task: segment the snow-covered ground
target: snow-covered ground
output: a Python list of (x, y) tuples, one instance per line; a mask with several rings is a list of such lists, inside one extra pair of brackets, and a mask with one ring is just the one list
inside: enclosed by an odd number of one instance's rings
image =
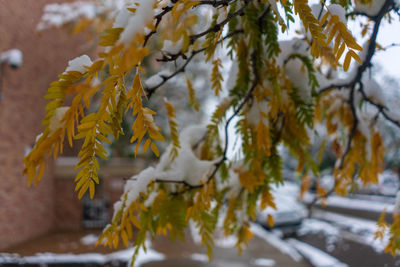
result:
[[(386, 209), (387, 213), (392, 213), (394, 208), (394, 204), (389, 203), (379, 202), (373, 199), (372, 200), (362, 199), (356, 199), (337, 196), (333, 195), (328, 198), (326, 202), (326, 206), (331, 207), (336, 207), (350, 209), (358, 210), (369, 211), (380, 213)], [(307, 192), (304, 197), (303, 201), (306, 203), (310, 203), (314, 199), (315, 195), (311, 193)]]
[[(131, 248), (108, 254), (93, 253), (79, 254), (66, 254), (44, 253), (39, 253), (34, 256), (21, 257), (17, 254), (4, 253), (0, 253), (0, 265), (3, 263), (26, 264), (26, 263), (39, 265), (44, 264), (69, 263), (94, 263), (103, 265), (104, 263), (115, 261), (128, 262), (130, 261), (134, 251), (133, 248)], [(134, 265), (138, 267), (147, 262), (160, 261), (165, 259), (165, 255), (149, 248), (149, 243), (147, 246), (148, 248), (146, 252), (140, 250)]]
[(280, 252), (289, 256), (295, 261), (297, 262), (301, 261), (303, 257), (298, 252), (296, 249), (285, 241), (278, 237), (278, 235), (272, 233), (268, 231), (267, 231), (259, 225), (257, 224), (251, 224), (251, 230), (253, 234), (259, 237), (265, 241), (279, 250)]
[(383, 240), (375, 239), (374, 234), (377, 229), (376, 221), (361, 219), (330, 212), (316, 211), (313, 214), (313, 218), (304, 220), (301, 228), (298, 233), (300, 235), (323, 233), (327, 238), (327, 250), (330, 251), (329, 247), (334, 245), (335, 242), (342, 238), (351, 240), (351, 241), (371, 246), (377, 253), (382, 253), (388, 241), (388, 234), (386, 234)]
[(289, 239), (288, 242), (299, 251), (302, 255), (308, 259), (313, 266), (318, 267), (347, 267), (348, 265), (344, 263), (341, 262), (335, 258), (310, 245), (295, 239)]
[[(282, 253), (290, 257), (296, 262), (300, 262), (305, 258), (316, 267), (342, 267), (346, 266), (336, 259), (315, 248), (296, 240), (284, 240), (280, 238), (278, 234), (266, 230), (258, 224), (252, 224), (251, 229), (256, 236), (276, 248)], [(21, 257), (17, 254), (0, 253), (0, 265), (5, 263), (24, 264), (36, 264), (79, 263), (93, 263), (101, 265), (115, 261), (129, 262), (133, 253), (133, 249), (131, 248), (108, 254), (90, 253), (77, 255), (75, 254), (65, 254), (41, 253), (34, 256)], [(166, 260), (168, 256), (151, 248), (151, 243), (147, 241), (147, 252), (140, 251), (135, 263), (137, 267), (149, 262), (154, 262)], [(276, 266), (277, 262), (274, 260), (273, 255), (268, 255), (272, 258), (262, 257), (249, 259), (252, 266), (262, 266), (267, 267), (272, 266)], [(193, 261), (208, 263), (208, 257), (204, 254), (198, 253), (193, 253), (190, 257)], [(223, 247), (230, 247), (234, 248), (235, 244), (234, 240), (227, 240), (223, 242), (222, 238), (217, 237), (215, 241)], [(98, 237), (94, 235), (88, 235), (79, 240), (85, 244), (90, 244)], [(219, 262), (223, 263), (221, 266), (229, 265), (221, 259), (215, 259)]]

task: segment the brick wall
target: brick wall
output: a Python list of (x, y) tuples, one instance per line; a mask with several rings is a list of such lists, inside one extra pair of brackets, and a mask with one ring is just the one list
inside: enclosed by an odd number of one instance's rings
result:
[[(55, 182), (55, 191), (57, 196), (55, 200), (56, 209), (55, 218), (55, 225), (57, 230), (66, 231), (74, 231), (82, 229), (83, 211), (83, 200), (78, 200), (76, 191), (74, 192), (75, 184), (74, 179), (77, 173), (74, 169), (77, 159), (75, 158), (67, 158), (59, 157), (54, 167)], [(111, 159), (105, 164), (101, 165), (99, 172), (101, 182), (100, 185), (96, 185), (96, 190), (95, 199), (102, 199), (108, 201), (108, 223), (114, 211), (113, 204), (120, 199), (123, 192), (124, 186), (126, 179), (139, 172), (144, 168), (148, 161), (139, 157), (133, 160), (117, 158)]]
[(44, 178), (37, 187), (27, 188), (26, 178), (21, 175), (23, 166), (22, 161), (26, 148), (32, 144), (36, 135), (41, 132), (41, 119), (43, 118), (45, 102), (43, 96), (50, 82), (56, 79), (58, 74), (64, 70), (68, 60), (86, 52), (82, 50), (83, 39), (78, 37), (72, 37), (64, 31), (51, 30), (44, 32), (39, 35), (35, 32), (35, 27), (38, 22), (42, 12), (43, 4), (55, 1), (43, 0), (0, 0), (0, 52), (12, 48), (19, 48), (24, 53), (24, 62), (22, 67), (18, 69), (11, 69), (6, 65), (3, 73), (2, 98), (0, 105), (0, 249), (35, 237), (51, 229), (54, 223), (54, 207), (55, 200), (60, 201), (54, 194), (54, 181), (49, 167)]
[[(55, 186), (55, 190), (57, 193), (57, 197), (55, 201), (56, 210), (55, 215), (55, 229), (58, 231), (77, 231), (84, 228), (83, 222), (84, 204), (83, 204), (85, 196), (80, 200), (78, 200), (77, 194), (74, 190), (76, 184), (74, 181), (74, 176), (69, 178), (54, 179)], [(94, 199), (102, 199), (107, 200), (108, 206), (108, 214), (107, 223), (110, 222), (113, 212), (113, 204), (118, 200), (119, 200), (123, 192), (123, 186), (125, 181), (119, 177), (117, 178), (113, 178), (101, 179), (101, 186), (97, 185), (96, 188), (96, 194)], [(100, 226), (94, 226), (94, 228), (98, 228)]]

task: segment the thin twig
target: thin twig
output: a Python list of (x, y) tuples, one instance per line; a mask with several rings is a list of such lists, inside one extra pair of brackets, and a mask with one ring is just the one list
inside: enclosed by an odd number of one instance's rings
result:
[(358, 119), (356, 111), (356, 109), (354, 101), (355, 87), (352, 87), (350, 93), (350, 97), (348, 103), (350, 107), (353, 118), (353, 123), (352, 128), (348, 136), (347, 144), (345, 150), (342, 155), (340, 162), (339, 169), (342, 169), (345, 159), (351, 148), (352, 141), (356, 133), (357, 127), (359, 122)]
[(198, 39), (212, 32), (217, 32), (223, 29), (224, 25), (226, 24), (232, 19), (237, 16), (240, 16), (244, 14), (244, 11), (248, 5), (252, 0), (246, 0), (244, 4), (241, 8), (236, 11), (232, 13), (229, 13), (225, 19), (219, 23), (200, 33), (192, 35), (188, 38), (190, 38), (190, 44), (192, 44)]
[[(152, 87), (145, 87), (144, 89), (146, 93), (148, 99), (151, 97), (154, 92), (168, 81), (180, 73), (184, 72), (186, 67), (195, 56), (200, 53), (206, 50), (208, 48), (206, 47), (204, 48), (192, 51), (190, 56), (186, 59), (185, 63), (171, 74), (169, 75), (165, 75), (161, 76), (162, 80), (161, 82), (160, 82), (156, 85)], [(220, 43), (236, 34), (243, 33), (244, 31), (240, 29), (232, 32), (226, 35), (225, 37), (218, 41), (218, 43)], [(174, 59), (175, 60), (180, 56), (184, 57), (183, 56), (185, 55), (181, 52), (177, 54), (171, 55)], [(163, 59), (159, 61), (168, 61), (165, 59)]]
[(370, 38), (366, 56), (362, 64), (358, 68), (356, 73), (354, 77), (351, 81), (334, 84), (331, 84), (319, 90), (318, 93), (321, 94), (327, 91), (334, 90), (332, 89), (352, 88), (358, 83), (360, 82), (363, 74), (366, 69), (371, 66), (371, 60), (375, 53), (376, 49), (376, 41), (380, 26), (380, 24), (385, 14), (390, 11), (390, 7), (394, 0), (387, 0), (383, 6), (374, 20), (375, 24)]

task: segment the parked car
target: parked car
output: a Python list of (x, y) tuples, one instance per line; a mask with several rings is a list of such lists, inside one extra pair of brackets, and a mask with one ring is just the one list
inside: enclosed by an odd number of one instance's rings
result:
[(272, 188), (275, 202), (277, 209), (275, 210), (269, 207), (263, 210), (259, 211), (256, 217), (256, 221), (266, 228), (271, 229), (270, 225), (268, 223), (268, 215), (272, 215), (274, 219), (273, 229), (279, 229), (285, 235), (289, 235), (295, 233), (302, 223), (303, 219), (307, 217), (307, 210), (305, 206), (297, 201), (299, 187), (293, 183), (287, 182), (284, 185), (278, 186)]

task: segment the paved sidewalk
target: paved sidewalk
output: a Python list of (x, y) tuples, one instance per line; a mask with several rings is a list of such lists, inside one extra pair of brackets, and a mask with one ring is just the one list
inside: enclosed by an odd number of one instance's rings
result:
[[(159, 252), (163, 260), (159, 261), (155, 258), (144, 256), (145, 260), (141, 267), (260, 267), (312, 267), (287, 242), (282, 240), (259, 226), (253, 225), (252, 230), (256, 236), (250, 241), (249, 246), (244, 248), (241, 256), (238, 256), (238, 251), (235, 246), (235, 239), (216, 235), (215, 240), (214, 256), (212, 262), (209, 262), (206, 253), (206, 249), (196, 244), (193, 240), (191, 234), (187, 230), (185, 243), (179, 240), (173, 242), (166, 237), (158, 237), (157, 240), (152, 241), (149, 247), (155, 253)], [(61, 266), (60, 261), (68, 265), (65, 266), (124, 266), (133, 253), (133, 249), (125, 249), (114, 251), (116, 253), (122, 253), (121, 256), (107, 258), (113, 251), (107, 249), (101, 246), (95, 248), (92, 244), (83, 245), (81, 239), (89, 234), (98, 234), (98, 232), (85, 231), (77, 233), (56, 233), (47, 235), (1, 252), (18, 253), (22, 256), (31, 256), (27, 258), (12, 258), (11, 262), (16, 262), (19, 267), (21, 262), (31, 266), (30, 261), (46, 264), (46, 266)], [(40, 256), (32, 256), (39, 252), (51, 253), (44, 258)], [(1, 254), (0, 252), (0, 267), (1, 265)], [(152, 263), (147, 261), (152, 259)]]

